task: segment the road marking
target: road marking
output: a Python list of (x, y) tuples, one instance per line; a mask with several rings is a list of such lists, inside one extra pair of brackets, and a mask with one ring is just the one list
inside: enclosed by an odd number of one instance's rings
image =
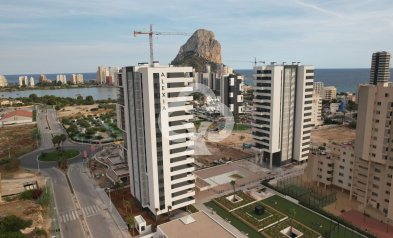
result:
[(92, 205), (90, 206), (89, 206), (82, 208), (83, 214), (84, 212), (85, 217), (88, 217), (96, 215), (99, 211), (99, 209), (96, 205)]
[(65, 212), (60, 215), (59, 216), (59, 222), (61, 223), (65, 223), (73, 221), (79, 218), (78, 217), (78, 216), (75, 210), (70, 210)]

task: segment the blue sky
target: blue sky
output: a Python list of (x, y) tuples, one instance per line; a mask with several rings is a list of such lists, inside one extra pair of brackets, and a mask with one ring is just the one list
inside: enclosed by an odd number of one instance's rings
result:
[[(0, 0), (0, 74), (95, 72), (98, 65), (108, 65), (123, 66), (149, 61), (148, 40), (146, 36), (132, 37), (133, 30), (147, 30), (151, 22), (156, 31), (186, 32), (191, 33), (200, 28), (212, 30), (221, 44), (223, 62), (237, 69), (253, 68), (251, 62), (255, 56), (259, 60), (282, 62), (300, 61), (304, 64), (312, 64), (319, 68), (369, 68), (372, 52), (382, 50), (393, 51), (393, 0), (284, 0), (277, 1), (257, 0), (200, 1), (191, 0), (145, 1), (125, 0)], [(176, 56), (180, 46), (186, 42), (188, 36), (159, 36), (154, 38), (155, 59), (167, 64)]]

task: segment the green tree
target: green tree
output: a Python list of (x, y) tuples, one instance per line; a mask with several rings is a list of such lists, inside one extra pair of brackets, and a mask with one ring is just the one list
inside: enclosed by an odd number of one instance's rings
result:
[(90, 94), (88, 97), (87, 95), (85, 100), (86, 104), (90, 105), (94, 104), (94, 100), (92, 96)]
[(61, 145), (61, 150), (64, 150), (63, 147), (64, 142), (67, 140), (67, 136), (65, 134), (61, 134), (60, 133), (59, 138)]
[[(4, 235), (6, 233), (12, 233), (21, 234), (20, 231), (20, 230), (30, 226), (32, 225), (32, 221), (30, 220), (24, 220), (14, 215), (9, 215), (11, 216), (7, 216), (0, 219), (0, 234)], [(5, 236), (3, 237), (7, 237), (9, 236)], [(17, 237), (19, 236), (15, 236), (13, 237)]]
[(126, 217), (126, 219), (127, 223), (132, 231), (132, 235), (134, 236), (135, 220), (134, 216), (130, 215)]
[(61, 138), (57, 135), (56, 135), (52, 137), (52, 142), (54, 146), (55, 148), (56, 146), (56, 150), (59, 150), (61, 141)]

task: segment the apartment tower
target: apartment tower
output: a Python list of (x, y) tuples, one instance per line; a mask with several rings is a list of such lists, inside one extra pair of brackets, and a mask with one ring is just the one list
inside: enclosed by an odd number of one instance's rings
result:
[(370, 84), (364, 84), (359, 86), (358, 93), (358, 102), (359, 102), (355, 144), (354, 148), (355, 156), (350, 197), (363, 203), (364, 206), (369, 205), (378, 209), (391, 219), (393, 219), (393, 193), (392, 189), (393, 159), (393, 85), (388, 83), (389, 75), (389, 68), (390, 54), (386, 52), (373, 53), (372, 62), (372, 67), (370, 77)]
[(372, 54), (372, 60), (370, 72), (370, 84), (377, 85), (378, 82), (386, 82), (389, 80), (390, 76), (390, 62), (391, 54), (388, 52), (383, 51), (381, 52), (377, 52)]
[(292, 162), (302, 162), (307, 161), (310, 147), (310, 131), (313, 126), (312, 121), (312, 104), (313, 90), (314, 70), (314, 66), (286, 65), (270, 65), (266, 66), (258, 66), (254, 67), (254, 82), (253, 117), (252, 130), (254, 142), (253, 150), (256, 154), (256, 158), (257, 162), (263, 161), (269, 164), (270, 168), (273, 166), (280, 166)]
[(147, 208), (154, 214), (160, 214), (195, 203), (195, 178), (193, 174), (194, 151), (192, 138), (194, 126), (192, 122), (193, 115), (188, 112), (193, 108), (191, 102), (193, 97), (189, 95), (193, 90), (192, 86), (187, 86), (193, 82), (193, 67), (160, 66), (157, 62), (151, 66), (145, 64), (129, 67), (123, 67), (117, 77), (117, 84), (119, 88), (119, 95), (117, 108), (118, 114), (118, 125), (124, 132), (123, 158), (128, 161), (130, 176), (130, 187), (132, 195), (139, 201), (142, 207)]

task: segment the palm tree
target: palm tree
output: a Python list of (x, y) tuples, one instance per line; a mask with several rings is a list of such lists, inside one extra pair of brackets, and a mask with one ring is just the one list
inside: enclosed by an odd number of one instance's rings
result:
[(127, 222), (130, 228), (131, 230), (132, 228), (132, 235), (134, 236), (135, 220), (134, 216), (130, 215), (126, 217)]
[(127, 201), (123, 201), (123, 204), (126, 209), (126, 213), (128, 214), (128, 208), (131, 208), (131, 215), (132, 213), (132, 204), (130, 200), (125, 200)]
[(61, 148), (63, 151), (63, 143), (67, 140), (67, 136), (64, 134), (60, 134), (59, 137), (59, 143), (61, 143)]
[(229, 183), (232, 185), (233, 189), (233, 201), (235, 201), (235, 194), (236, 190), (235, 189), (236, 182), (237, 181), (233, 180)]
[(52, 142), (54, 146), (55, 148), (56, 146), (56, 150), (59, 150), (59, 148), (61, 141), (59, 136), (57, 135), (53, 137), (52, 138)]

